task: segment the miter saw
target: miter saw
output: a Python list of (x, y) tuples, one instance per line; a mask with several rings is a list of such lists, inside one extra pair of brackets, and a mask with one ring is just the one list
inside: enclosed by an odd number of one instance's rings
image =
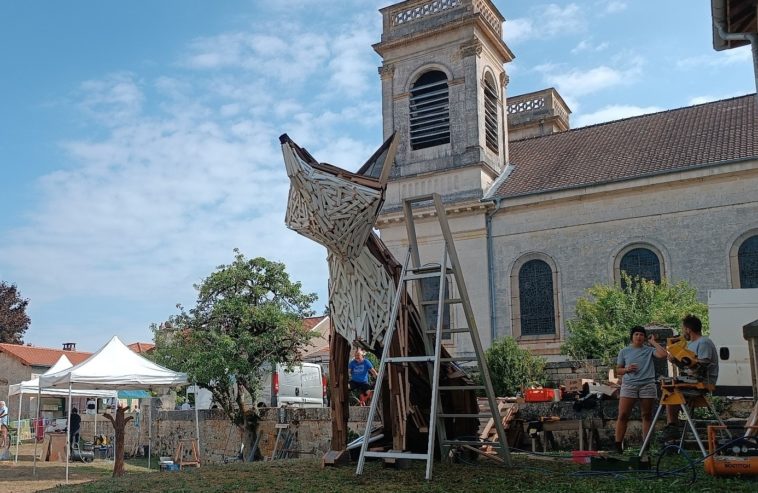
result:
[(712, 391), (703, 381), (707, 371), (707, 365), (702, 364), (698, 361), (697, 354), (687, 347), (687, 340), (680, 336), (667, 339), (667, 344), (665, 348), (669, 356), (669, 360), (678, 368), (679, 372), (677, 376), (669, 378), (663, 378), (662, 382), (669, 385), (684, 384), (695, 385), (700, 384), (703, 390)]

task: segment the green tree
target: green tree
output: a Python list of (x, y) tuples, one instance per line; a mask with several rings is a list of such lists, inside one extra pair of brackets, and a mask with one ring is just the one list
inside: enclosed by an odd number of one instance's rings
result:
[(22, 344), (23, 340), (23, 335), (29, 327), (31, 321), (26, 312), (29, 300), (22, 298), (15, 284), (8, 284), (0, 280), (0, 343)]
[(152, 324), (156, 345), (155, 360), (168, 367), (186, 372), (190, 380), (211, 391), (214, 400), (232, 421), (243, 432), (245, 449), (250, 451), (256, 437), (258, 417), (254, 404), (260, 388), (261, 375), (260, 368), (266, 363), (291, 364), (297, 362), (300, 350), (310, 337), (302, 323), (302, 318), (312, 315), (310, 308), (317, 295), (301, 293), (301, 283), (291, 281), (283, 264), (269, 261), (263, 258), (247, 259), (235, 248), (235, 260), (229, 265), (223, 265), (194, 288), (198, 291), (196, 306), (188, 311), (178, 304), (180, 312), (159, 326)]
[(525, 386), (532, 384), (544, 384), (547, 378), (545, 370), (545, 359), (531, 354), (528, 350), (520, 348), (513, 337), (504, 337), (494, 341), (486, 353), (486, 359), (496, 396), (513, 396)]
[(703, 323), (704, 333), (708, 332), (708, 318), (707, 305), (698, 300), (696, 289), (685, 281), (672, 284), (665, 279), (659, 284), (639, 278), (632, 279), (623, 272), (625, 288), (617, 284), (599, 284), (587, 289), (586, 296), (579, 299), (576, 306), (576, 318), (567, 322), (569, 334), (566, 342), (562, 347), (562, 352), (577, 360), (586, 359), (600, 359), (606, 364), (612, 364), (618, 353), (628, 342), (628, 332), (631, 327), (637, 325), (655, 325), (666, 327), (677, 328), (684, 315), (692, 314), (698, 316)]

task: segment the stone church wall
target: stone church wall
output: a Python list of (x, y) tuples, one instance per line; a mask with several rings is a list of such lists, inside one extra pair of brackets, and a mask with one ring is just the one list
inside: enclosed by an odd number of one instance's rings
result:
[[(573, 317), (576, 300), (593, 284), (614, 282), (614, 257), (626, 246), (637, 243), (647, 244), (661, 252), (664, 276), (673, 282), (687, 280), (697, 288), (699, 297), (706, 302), (708, 289), (732, 287), (729, 270), (729, 250), (739, 235), (758, 226), (758, 174), (753, 168), (727, 176), (715, 176), (702, 169), (685, 181), (674, 181), (668, 176), (638, 180), (624, 187), (592, 187), (598, 192), (591, 195), (586, 192), (542, 195), (543, 200), (501, 209), (493, 219), (493, 239), (497, 309), (495, 323), (498, 336), (511, 335), (512, 296), (511, 287), (512, 266), (522, 255), (538, 252), (553, 260), (557, 269), (561, 340), (565, 337), (565, 321)], [(523, 339), (519, 342), (543, 354), (557, 354), (561, 341)]]

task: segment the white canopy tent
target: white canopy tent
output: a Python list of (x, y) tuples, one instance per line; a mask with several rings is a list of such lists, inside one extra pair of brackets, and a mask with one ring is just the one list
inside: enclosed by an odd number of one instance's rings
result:
[[(40, 385), (46, 389), (52, 388), (66, 389), (70, 396), (74, 390), (90, 389), (95, 390), (109, 389), (118, 390), (154, 390), (158, 391), (172, 387), (184, 385), (188, 383), (186, 374), (167, 369), (143, 357), (129, 349), (118, 337), (114, 336), (106, 345), (80, 364), (56, 373), (47, 374), (40, 377)], [(66, 479), (68, 482), (69, 470), (68, 457), (70, 453), (69, 435), (67, 435), (67, 452)], [(199, 443), (199, 428), (197, 410), (195, 407), (195, 421), (197, 439)], [(69, 399), (68, 418), (70, 423), (71, 407)]]
[[(69, 395), (68, 390), (55, 388), (49, 389), (40, 389), (39, 381), (39, 377), (37, 378), (21, 382), (9, 386), (9, 397), (15, 395), (19, 395), (18, 412), (18, 424), (21, 420), (21, 411), (23, 394), (34, 394), (47, 396), (68, 397)], [(100, 398), (113, 398), (117, 396), (117, 391), (111, 390), (78, 390), (72, 390), (71, 396), (91, 397)], [(54, 374), (65, 370), (73, 366), (69, 359), (65, 355), (61, 355), (57, 362), (42, 375)], [(20, 444), (20, 429), (16, 434), (16, 450), (14, 463), (17, 463)], [(36, 440), (36, 428), (32, 433)]]

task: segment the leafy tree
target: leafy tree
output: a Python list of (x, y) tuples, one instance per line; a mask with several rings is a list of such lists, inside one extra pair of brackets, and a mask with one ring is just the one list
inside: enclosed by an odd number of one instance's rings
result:
[(254, 405), (262, 376), (259, 368), (267, 362), (289, 364), (295, 363), (299, 357), (299, 351), (310, 338), (302, 323), (302, 318), (313, 315), (309, 308), (316, 299), (316, 294), (302, 294), (300, 283), (291, 281), (283, 264), (269, 261), (263, 258), (247, 259), (235, 248), (235, 260), (229, 265), (223, 265), (194, 288), (198, 291), (196, 306), (188, 311), (178, 304), (180, 313), (159, 326), (153, 325), (156, 346), (154, 359), (168, 367), (186, 372), (190, 380), (211, 391), (214, 400), (232, 421), (243, 432), (245, 449), (250, 451), (257, 431), (258, 414)]
[(528, 350), (520, 348), (513, 337), (504, 337), (494, 341), (486, 353), (486, 359), (496, 396), (513, 396), (525, 386), (532, 384), (544, 384), (547, 378), (545, 370), (545, 359), (531, 354)]
[(585, 297), (578, 299), (576, 307), (576, 318), (567, 322), (569, 333), (566, 343), (562, 347), (562, 352), (575, 359), (600, 359), (606, 364), (612, 363), (620, 350), (628, 343), (628, 332), (631, 327), (637, 325), (655, 325), (666, 327), (677, 328), (684, 315), (692, 314), (698, 316), (703, 323), (704, 334), (708, 331), (707, 305), (698, 300), (696, 289), (685, 281), (672, 284), (665, 279), (659, 284), (643, 279), (630, 277), (623, 273), (624, 287), (618, 284), (598, 284), (588, 289)]
[(0, 280), (0, 343), (22, 344), (23, 340), (23, 334), (28, 329), (31, 321), (25, 310), (30, 300), (22, 298), (15, 284), (10, 285)]

